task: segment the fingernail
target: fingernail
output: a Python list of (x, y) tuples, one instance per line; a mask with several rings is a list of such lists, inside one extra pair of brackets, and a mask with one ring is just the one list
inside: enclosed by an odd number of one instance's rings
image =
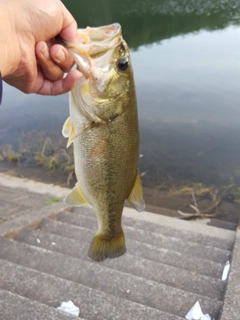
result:
[(49, 58), (49, 54), (47, 45), (45, 43), (44, 45), (41, 52), (42, 52), (42, 53), (45, 58)]
[(60, 48), (54, 57), (54, 60), (59, 63), (63, 61), (65, 59), (65, 55), (63, 50), (61, 49)]

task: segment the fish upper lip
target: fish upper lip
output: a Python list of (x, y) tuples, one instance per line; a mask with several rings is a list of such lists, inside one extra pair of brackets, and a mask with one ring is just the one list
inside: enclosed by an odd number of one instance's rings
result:
[(85, 29), (79, 29), (78, 32), (80, 33), (87, 34), (90, 36), (91, 40), (96, 42), (98, 41), (111, 40), (117, 36), (121, 31), (121, 27), (120, 24), (116, 23), (113, 24), (101, 27), (91, 28), (93, 27), (88, 27)]
[(79, 41), (78, 43), (71, 42), (64, 39), (59, 35), (56, 37), (56, 41), (68, 49), (70, 53), (73, 57), (79, 69), (86, 77), (90, 77), (91, 74), (92, 62), (95, 56), (103, 55), (110, 50), (114, 49), (118, 45), (121, 43), (122, 39), (121, 31), (121, 27), (119, 23), (115, 23), (107, 26), (93, 28), (89, 27), (85, 29), (78, 29), (78, 33)]
[(108, 47), (109, 49), (114, 47), (120, 43), (121, 33), (121, 27), (119, 23), (115, 23), (107, 26), (93, 28), (89, 27), (85, 29), (78, 29), (77, 33), (80, 40), (86, 40), (84, 41), (79, 41), (79, 43), (72, 42), (64, 39), (59, 35), (56, 36), (56, 41), (64, 46), (68, 49), (72, 49), (75, 53), (78, 50), (86, 54), (86, 53), (91, 54), (89, 47), (94, 45), (94, 48), (100, 49), (100, 47), (104, 47), (104, 48)]

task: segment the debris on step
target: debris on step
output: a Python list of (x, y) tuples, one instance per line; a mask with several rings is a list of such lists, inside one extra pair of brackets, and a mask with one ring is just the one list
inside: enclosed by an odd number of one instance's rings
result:
[(226, 281), (227, 280), (230, 269), (230, 263), (231, 262), (227, 261), (223, 270), (222, 277), (222, 281)]
[(61, 306), (57, 308), (57, 310), (61, 310), (62, 311), (78, 317), (80, 313), (80, 309), (76, 306), (74, 305), (72, 301), (67, 301), (69, 302), (62, 302)]
[(211, 318), (208, 313), (204, 315), (202, 311), (201, 307), (198, 301), (195, 304), (185, 317), (188, 320), (211, 320)]

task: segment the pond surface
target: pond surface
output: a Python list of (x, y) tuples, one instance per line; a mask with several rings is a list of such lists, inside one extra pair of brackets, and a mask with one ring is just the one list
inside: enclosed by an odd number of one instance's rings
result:
[[(89, 1), (63, 0), (78, 22), (79, 27), (96, 26), (118, 22), (122, 25), (124, 37), (130, 47), (137, 94), (141, 137), (139, 167), (144, 187), (149, 191), (157, 188), (170, 189), (195, 184), (201, 184), (208, 187), (214, 186), (218, 188), (231, 184), (240, 185), (240, 3), (236, 0), (218, 1), (220, 0), (202, 1), (187, 0), (169, 1), (138, 0), (114, 2), (109, 0), (98, 1), (92, 0), (90, 6)], [(6, 151), (6, 145), (10, 144), (15, 152), (23, 154), (17, 166), (8, 163), (2, 154), (0, 165), (0, 170), (5, 171), (14, 170), (19, 175), (29, 176), (48, 181), (66, 183), (66, 176), (48, 163), (48, 169), (43, 170), (43, 163), (35, 161), (30, 157), (36, 158), (36, 152), (41, 153), (47, 137), (52, 138), (47, 143), (45, 154), (58, 153), (59, 149), (64, 148), (65, 141), (61, 138), (61, 128), (68, 114), (68, 96), (44, 97), (33, 95), (25, 95), (4, 83), (4, 93), (0, 119), (0, 146)], [(148, 202), (155, 205), (159, 203), (148, 198)]]

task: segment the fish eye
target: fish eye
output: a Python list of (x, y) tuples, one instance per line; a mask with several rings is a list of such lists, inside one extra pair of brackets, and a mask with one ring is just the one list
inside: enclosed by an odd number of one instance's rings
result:
[(128, 67), (128, 60), (127, 62), (125, 58), (123, 58), (119, 60), (118, 63), (118, 69), (122, 71), (125, 71)]

